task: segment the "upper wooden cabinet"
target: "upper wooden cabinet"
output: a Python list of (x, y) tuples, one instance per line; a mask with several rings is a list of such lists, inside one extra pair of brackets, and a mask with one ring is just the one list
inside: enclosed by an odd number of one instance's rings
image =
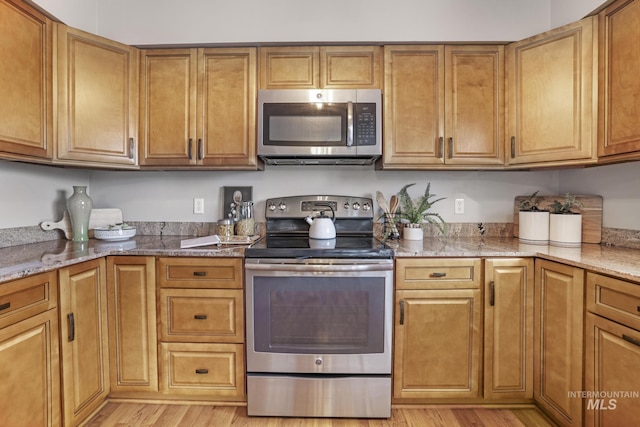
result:
[(100, 167), (137, 167), (138, 58), (138, 49), (62, 25), (57, 25), (58, 123), (56, 162), (88, 165)]
[(53, 152), (51, 140), (53, 130), (52, 57), (52, 22), (47, 18), (21, 1), (0, 0), (0, 77), (0, 153), (0, 157), (9, 158), (24, 158), (39, 161), (52, 158)]
[(447, 165), (453, 168), (478, 167), (500, 167), (504, 165), (503, 144), (504, 116), (504, 58), (502, 46), (384, 46), (385, 75), (384, 90), (384, 143), (382, 167), (392, 169), (416, 169)]
[(268, 47), (260, 48), (260, 89), (289, 89), (346, 88), (381, 88), (382, 50), (381, 46), (299, 46), (297, 47)]
[(599, 56), (600, 65), (599, 86), (599, 104), (598, 155), (605, 157), (604, 161), (634, 159), (640, 157), (640, 105), (637, 101), (637, 97), (640, 92), (640, 51), (637, 47), (637, 41), (640, 37), (640, 1), (628, 0), (620, 0), (612, 4), (599, 14), (599, 41), (600, 45)]
[(178, 168), (195, 166), (224, 169), (257, 169), (256, 142), (256, 96), (257, 54), (255, 48), (211, 48), (207, 49), (187, 49), (143, 50), (141, 59), (140, 116), (140, 164), (149, 167), (157, 166)]
[(507, 165), (550, 166), (569, 164), (584, 164), (596, 161), (597, 63), (597, 19), (591, 17), (506, 46), (507, 118)]

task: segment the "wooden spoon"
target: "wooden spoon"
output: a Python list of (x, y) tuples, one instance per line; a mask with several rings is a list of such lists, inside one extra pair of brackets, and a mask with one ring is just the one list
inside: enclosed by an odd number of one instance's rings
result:
[(399, 200), (398, 198), (395, 194), (391, 196), (390, 201), (390, 213), (392, 216), (396, 212), (399, 205)]
[(386, 200), (383, 195), (380, 191), (376, 191), (376, 200), (380, 208), (382, 209), (384, 213), (388, 215), (390, 214), (389, 207)]

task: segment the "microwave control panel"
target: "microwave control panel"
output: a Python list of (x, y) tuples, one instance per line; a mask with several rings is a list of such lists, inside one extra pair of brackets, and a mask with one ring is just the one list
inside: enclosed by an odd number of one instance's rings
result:
[(376, 103), (355, 103), (355, 122), (356, 126), (355, 131), (355, 145), (359, 146), (370, 145), (376, 145)]

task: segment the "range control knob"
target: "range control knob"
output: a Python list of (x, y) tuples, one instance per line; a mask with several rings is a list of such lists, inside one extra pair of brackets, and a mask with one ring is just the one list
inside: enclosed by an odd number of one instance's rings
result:
[(270, 203), (268, 207), (268, 208), (270, 211), (274, 211), (276, 210), (276, 206), (275, 203)]
[(358, 202), (354, 202), (353, 205), (353, 209), (357, 211), (358, 209), (359, 211), (361, 206)]
[(349, 210), (350, 208), (351, 207), (349, 202), (348, 201), (344, 203), (344, 208), (345, 210)]
[(281, 211), (287, 210), (286, 209), (286, 204), (284, 202), (280, 202), (280, 204), (278, 206)]
[(363, 202), (362, 209), (365, 211), (369, 211), (371, 209), (371, 205), (367, 202), (365, 202), (364, 204)]

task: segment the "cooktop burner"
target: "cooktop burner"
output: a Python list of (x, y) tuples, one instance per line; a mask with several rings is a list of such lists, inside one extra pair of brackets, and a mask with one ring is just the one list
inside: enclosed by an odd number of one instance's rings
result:
[(393, 250), (371, 236), (338, 236), (334, 239), (311, 239), (306, 236), (280, 236), (276, 237), (266, 237), (245, 250), (245, 257), (250, 258), (393, 258)]

